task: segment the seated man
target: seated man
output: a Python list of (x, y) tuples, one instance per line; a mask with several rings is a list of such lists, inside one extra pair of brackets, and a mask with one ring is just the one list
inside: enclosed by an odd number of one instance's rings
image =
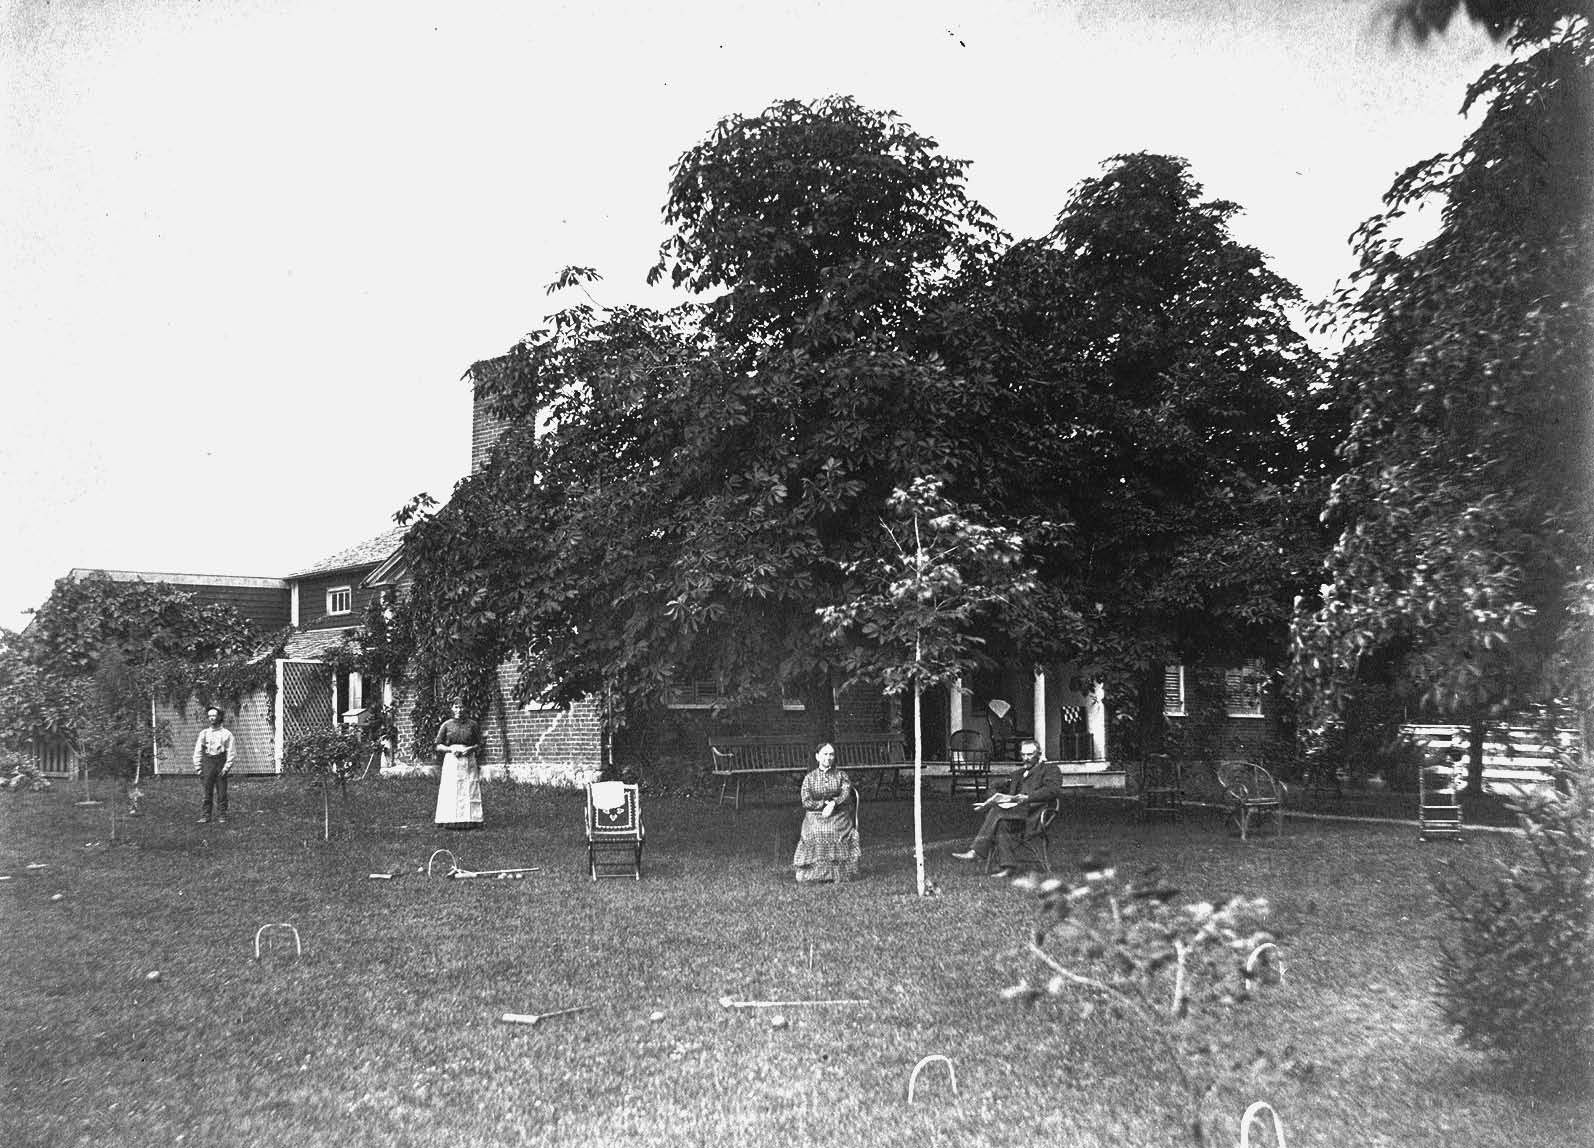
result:
[(1037, 829), (1042, 811), (1047, 804), (1060, 796), (1064, 788), (1064, 779), (1057, 765), (1044, 761), (1041, 749), (1034, 740), (1026, 739), (1021, 744), (1022, 769), (999, 791), (995, 791), (973, 808), (986, 811), (984, 820), (968, 850), (952, 854), (956, 859), (968, 861), (984, 860), (994, 846), (999, 868), (991, 875), (1009, 878), (1019, 866), (1019, 850), (1026, 836)]

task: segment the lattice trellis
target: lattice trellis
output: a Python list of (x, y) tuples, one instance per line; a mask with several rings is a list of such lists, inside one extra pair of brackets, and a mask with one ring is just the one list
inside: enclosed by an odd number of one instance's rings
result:
[(304, 734), (324, 731), (336, 726), (331, 669), (318, 661), (283, 660), (279, 664), (280, 745), (286, 745)]

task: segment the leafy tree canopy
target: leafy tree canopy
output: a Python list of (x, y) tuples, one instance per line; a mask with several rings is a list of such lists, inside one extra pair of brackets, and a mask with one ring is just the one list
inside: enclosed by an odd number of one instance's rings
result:
[[(855, 595), (848, 573), (899, 560), (882, 528), (892, 492), (933, 477), (977, 518), (1016, 533), (1043, 562), (1041, 585), (1022, 614), (982, 615), (981, 624), (1015, 639), (992, 652), (1041, 660), (1088, 657), (1105, 667), (1185, 649), (1278, 640), (1315, 534), (1300, 491), (1326, 463), (1303, 448), (1317, 363), (1287, 320), (1296, 292), (1226, 230), (1234, 205), (1204, 200), (1180, 159), (1122, 156), (1077, 192), (1047, 238), (1011, 247), (963, 190), (963, 168), (893, 116), (838, 98), (726, 119), (676, 166), (664, 217), (675, 227), (654, 269), (695, 294), (671, 311), (573, 305), (471, 377), (510, 426), (486, 468), (461, 484), (448, 505), (420, 522), (407, 538), (416, 584), (400, 626), (431, 666), (491, 666), (510, 655), (522, 657), (521, 693), (557, 703), (598, 695), (622, 705), (658, 697), (673, 674), (720, 678), (730, 699), (746, 701), (784, 686), (827, 714), (830, 682), (860, 666), (849, 637), (819, 618)], [(555, 287), (580, 287), (596, 275), (572, 267)]]
[[(1325, 518), (1339, 536), (1328, 561), (1329, 590), (1321, 608), (1299, 621), (1297, 665), (1302, 677), (1330, 701), (1357, 677), (1388, 677), (1433, 707), (1478, 717), (1561, 697), (1589, 705), (1594, 601), (1594, 421), (1591, 417), (1590, 339), (1594, 329), (1594, 42), (1587, 20), (1573, 18), (1537, 40), (1532, 21), (1519, 26), (1513, 60), (1488, 70), (1469, 90), (1467, 106), (1488, 105), (1481, 121), (1457, 151), (1416, 164), (1395, 181), (1382, 212), (1359, 230), (1357, 271), (1322, 316), (1351, 342), (1336, 368), (1336, 386), (1355, 414), (1343, 447), (1348, 471), (1335, 485)], [(1440, 232), (1426, 244), (1408, 251), (1392, 234), (1397, 219), (1429, 201), (1443, 205)]]
[[(917, 476), (955, 470), (958, 442), (948, 432), (980, 398), (927, 348), (923, 329), (938, 287), (979, 255), (993, 228), (962, 190), (962, 168), (895, 118), (838, 98), (811, 105), (785, 101), (754, 117), (731, 117), (677, 163), (664, 216), (676, 227), (655, 268), (702, 297), (672, 310), (569, 308), (505, 357), (474, 369), (475, 382), (519, 427), (434, 519), (420, 523), (407, 544), (417, 557), (413, 609), (434, 619), (413, 632), (437, 633), (434, 661), (525, 656), (523, 690), (559, 702), (597, 693), (620, 701), (658, 696), (671, 672), (722, 678), (731, 696), (747, 698), (785, 683), (826, 696), (836, 653), (814, 611), (840, 600), (843, 564), (880, 545), (874, 528), (888, 492)], [(593, 277), (575, 268), (565, 284)]]
[(1310, 446), (1333, 413), (1320, 389), (1321, 364), (1291, 324), (1299, 292), (1270, 269), (1262, 252), (1238, 242), (1227, 227), (1238, 206), (1204, 197), (1185, 160), (1137, 153), (1116, 157), (1074, 191), (1049, 234), (1011, 247), (975, 291), (954, 341), (956, 359), (1001, 380), (1002, 419), (970, 477), (984, 503), (1017, 518), (1055, 516), (1067, 524), (1033, 547), (1045, 591), (1027, 640), (1038, 655), (1082, 658), (1104, 669), (1130, 672), (1198, 655), (1229, 656), (1280, 649), (1293, 600), (1322, 552), (1313, 517), (1332, 460)]
[(143, 753), (150, 745), (150, 701), (153, 696), (187, 697), (197, 683), (220, 684), (261, 640), (250, 624), (230, 606), (198, 603), (192, 594), (162, 583), (119, 582), (101, 574), (78, 579), (60, 579), (23, 634), (5, 634), (0, 642), (0, 736), (19, 743), (46, 731), (67, 735), (94, 760), (129, 758)]

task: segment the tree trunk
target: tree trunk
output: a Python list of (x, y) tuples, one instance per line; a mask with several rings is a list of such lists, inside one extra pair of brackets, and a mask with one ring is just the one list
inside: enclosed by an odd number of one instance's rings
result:
[(1163, 689), (1164, 669), (1159, 663), (1145, 670), (1139, 677), (1137, 693), (1137, 712), (1136, 731), (1138, 744), (1136, 748), (1138, 757), (1143, 761), (1147, 755), (1164, 752), (1166, 721), (1164, 710), (1165, 703)]
[(1488, 726), (1483, 720), (1474, 718), (1469, 725), (1469, 749), (1467, 783), (1467, 791), (1476, 799), (1484, 794), (1484, 745)]
[(916, 681), (914, 693), (914, 824), (917, 892), (922, 898), (926, 893), (925, 860), (923, 825), (923, 761), (922, 736), (922, 685)]
[(836, 717), (833, 688), (828, 675), (817, 675), (804, 685), (802, 696), (807, 715), (810, 735), (815, 743), (835, 742)]

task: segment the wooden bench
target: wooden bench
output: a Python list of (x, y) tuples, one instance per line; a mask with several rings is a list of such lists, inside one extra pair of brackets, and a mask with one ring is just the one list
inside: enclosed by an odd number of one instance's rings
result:
[[(744, 782), (752, 778), (767, 779), (783, 776), (802, 776), (815, 767), (815, 740), (802, 736), (739, 736), (710, 738), (711, 775), (723, 779), (718, 805), (731, 799), (737, 812), (742, 808)], [(837, 767), (851, 775), (875, 773), (875, 797), (889, 786), (894, 794), (898, 789), (901, 771), (912, 768), (912, 762), (906, 760), (902, 739), (884, 735), (877, 737), (842, 737), (834, 741)]]

